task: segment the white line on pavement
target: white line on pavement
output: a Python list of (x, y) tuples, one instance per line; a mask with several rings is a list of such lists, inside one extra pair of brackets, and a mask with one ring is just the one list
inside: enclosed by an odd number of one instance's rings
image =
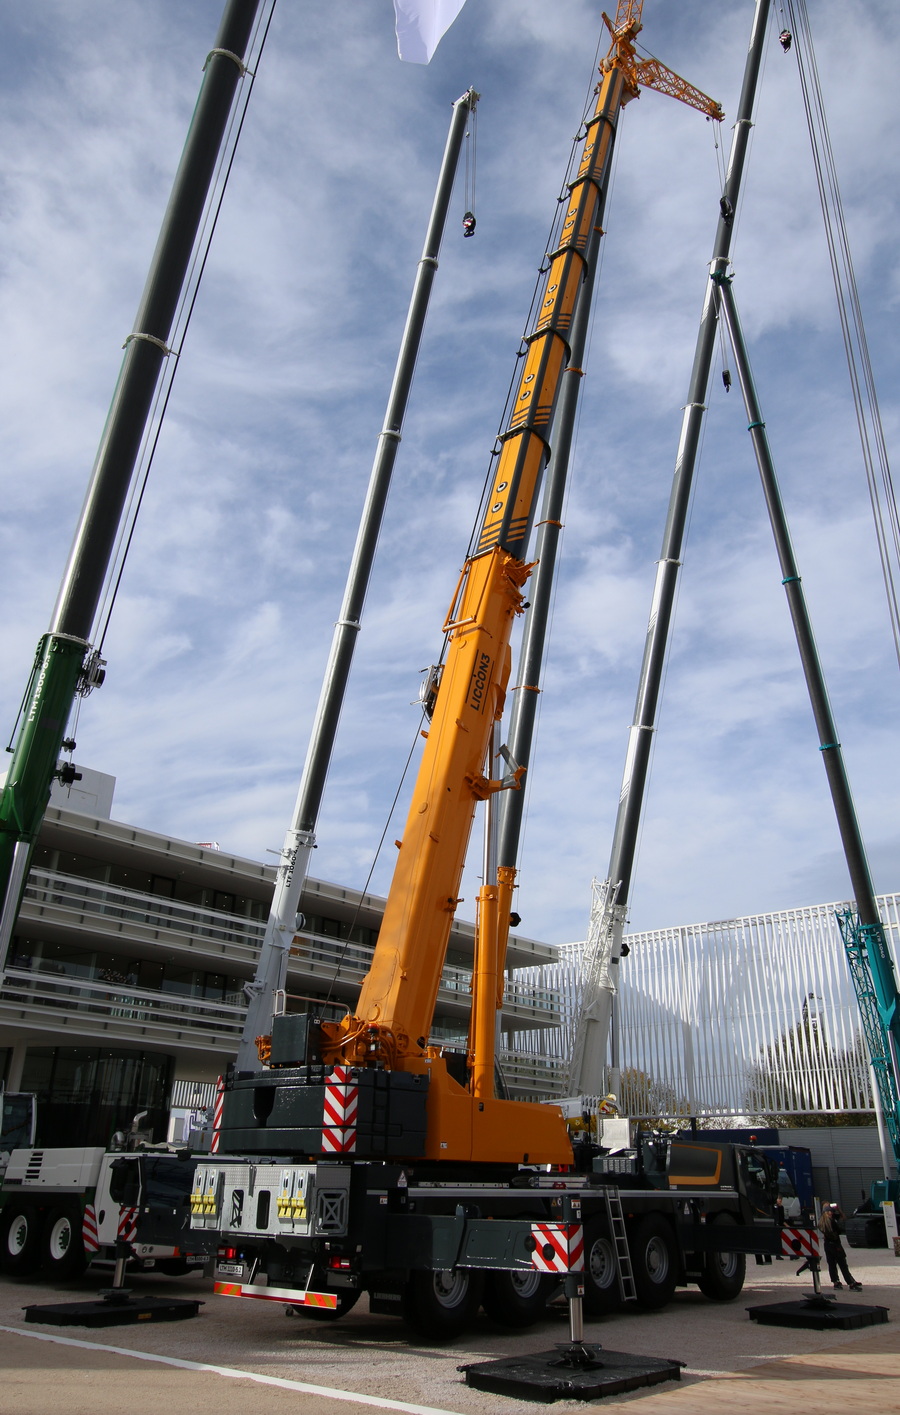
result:
[(404, 1415), (459, 1415), (452, 1412), (433, 1407), (360, 1394), (289, 1379), (269, 1376), (260, 1373), (187, 1360), (46, 1333), (0, 1325), (0, 1332), (90, 1350), (98, 1350), (121, 1356), (159, 1363), (188, 1370), (203, 1371), (227, 1377), (247, 1379), (263, 1384), (393, 1411), (404, 1412)]

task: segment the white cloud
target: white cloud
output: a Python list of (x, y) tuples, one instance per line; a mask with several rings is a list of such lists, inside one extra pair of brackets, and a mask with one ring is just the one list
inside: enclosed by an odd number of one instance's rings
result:
[[(259, 858), (279, 845), (292, 807), (430, 204), (452, 101), (472, 83), (479, 89), (477, 237), (461, 240), (462, 190), (458, 186), (320, 824), (317, 873), (361, 885), (417, 728), (418, 671), (439, 654), (441, 624), (464, 552), (588, 77), (599, 15), (585, 0), (503, 0), (467, 5), (427, 69), (397, 62), (389, 9), (341, 3), (277, 7), (107, 641), (109, 681), (81, 707), (78, 756), (118, 776), (117, 815)], [(3, 477), (5, 720), (12, 725), (38, 636), (45, 628), (222, 1), (81, 2), (5, 11), (0, 120)], [(591, 874), (604, 873), (719, 194), (712, 124), (660, 95), (644, 94), (623, 116), (541, 711), (541, 739), (530, 770), (519, 907), (526, 931), (555, 941), (578, 936), (588, 919)], [(737, 389), (726, 396), (715, 372), (632, 904), (636, 927), (787, 905), (844, 892), (841, 861)], [(795, 60), (771, 44), (735, 244), (736, 290), (863, 825), (886, 888), (895, 837), (893, 794), (897, 690), (799, 99)], [(897, 431), (897, 87), (872, 78), (871, 54), (888, 74), (900, 49), (900, 21), (885, 0), (826, 1), (812, 17), (888, 438)], [(642, 42), (671, 67), (724, 102), (726, 154), (753, 7), (647, 4)], [(385, 887), (392, 848), (374, 876)]]

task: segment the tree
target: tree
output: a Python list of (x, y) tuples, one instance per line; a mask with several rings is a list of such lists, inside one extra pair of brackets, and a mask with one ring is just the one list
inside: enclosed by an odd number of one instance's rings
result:
[(745, 1096), (745, 1108), (752, 1123), (780, 1128), (808, 1128), (822, 1126), (873, 1125), (875, 1121), (872, 1110), (837, 1109), (835, 1097), (851, 1098), (857, 1105), (869, 1098), (868, 1062), (861, 1034), (847, 1050), (835, 1051), (829, 1043), (808, 998), (804, 1003), (801, 1019), (773, 1043), (763, 1049), (760, 1060), (750, 1069)]
[(655, 1080), (648, 1072), (632, 1067), (621, 1070), (621, 1093), (619, 1097), (619, 1107), (621, 1114), (638, 1119), (643, 1129), (660, 1120), (688, 1120), (691, 1116), (691, 1107), (688, 1101), (679, 1097), (675, 1088), (668, 1083)]

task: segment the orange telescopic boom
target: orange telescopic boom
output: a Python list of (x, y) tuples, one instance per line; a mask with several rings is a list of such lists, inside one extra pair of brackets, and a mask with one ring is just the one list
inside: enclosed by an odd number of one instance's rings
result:
[(572, 1154), (560, 1113), (543, 1106), (498, 1100), (493, 1097), (493, 1041), (514, 874), (509, 868), (480, 892), (467, 1089), (449, 1076), (439, 1049), (427, 1045), (476, 806), (496, 791), (519, 788), (522, 769), (513, 765), (505, 778), (493, 779), (485, 773), (494, 726), (502, 717), (509, 673), (511, 627), (524, 606), (523, 588), (532, 569), (526, 558), (557, 399), (569, 356), (568, 338), (589, 262), (596, 256), (619, 111), (638, 91), (639, 76), (719, 119), (720, 108), (656, 62), (636, 59), (633, 41), (640, 28), (641, 4), (622, 3), (610, 28), (613, 43), (602, 65), (593, 113), (589, 118), (556, 249), (551, 253), (534, 326), (526, 339), (526, 350), (474, 551), (466, 560), (443, 627), (448, 643), (423, 754), (372, 963), (354, 1012), (338, 1024), (324, 1024), (324, 1059), (352, 1066), (380, 1065), (391, 1070), (430, 1074), (427, 1158), (521, 1160), (526, 1150), (532, 1162), (567, 1162)]

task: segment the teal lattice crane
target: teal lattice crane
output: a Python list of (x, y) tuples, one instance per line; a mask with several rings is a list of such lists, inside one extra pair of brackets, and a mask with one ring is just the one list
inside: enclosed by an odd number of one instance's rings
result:
[[(900, 1003), (895, 972), (883, 924), (863, 924), (852, 909), (837, 912), (837, 917), (857, 998), (868, 1054), (873, 1070), (883, 1113), (897, 1164), (900, 1171), (900, 1093), (898, 1059), (900, 1052)], [(900, 1183), (895, 1182), (890, 1193), (888, 1181), (878, 1181), (873, 1188), (873, 1200), (877, 1203), (889, 1197), (898, 1197), (892, 1189), (900, 1189)]]

